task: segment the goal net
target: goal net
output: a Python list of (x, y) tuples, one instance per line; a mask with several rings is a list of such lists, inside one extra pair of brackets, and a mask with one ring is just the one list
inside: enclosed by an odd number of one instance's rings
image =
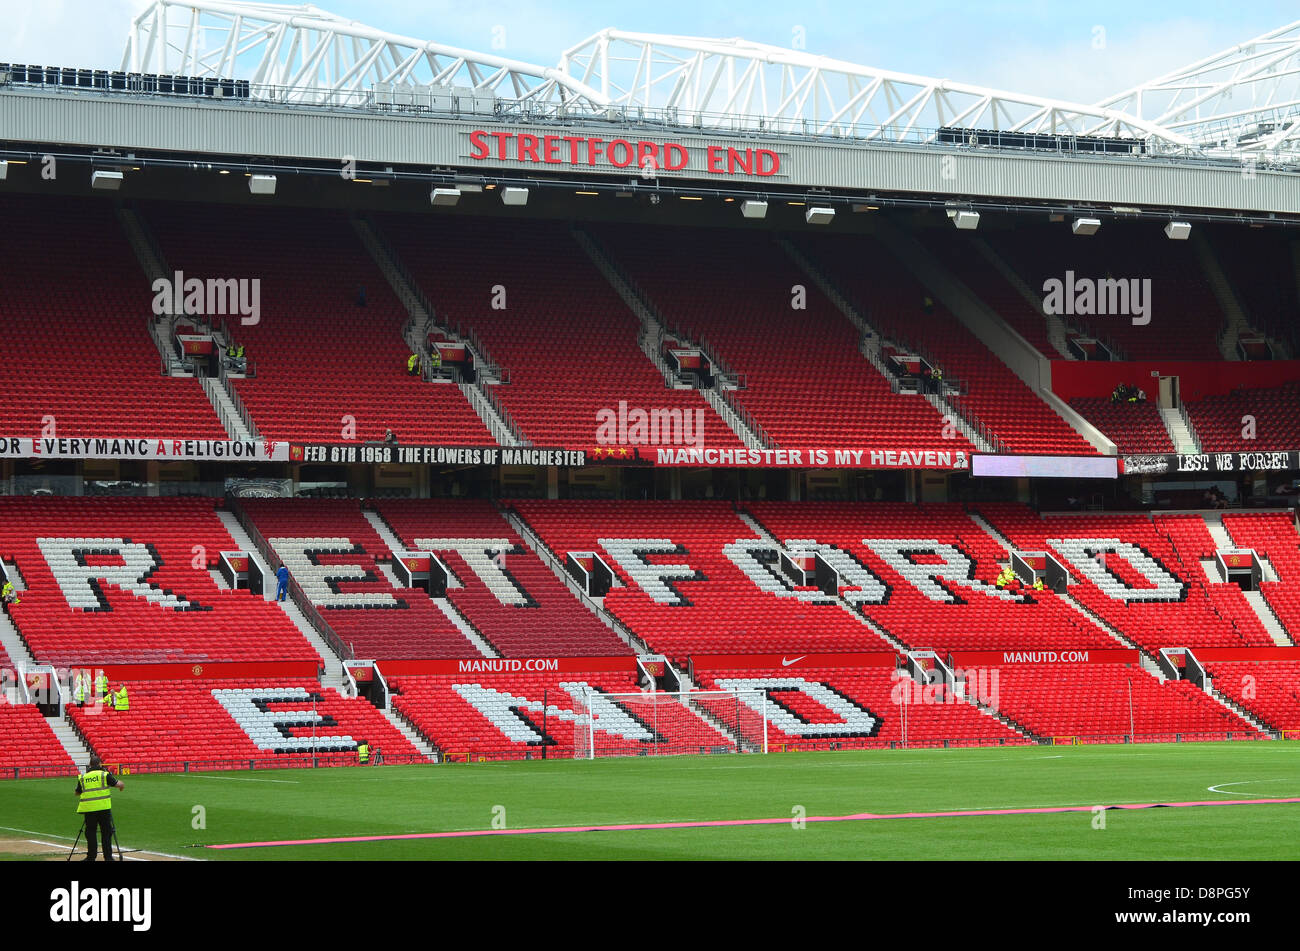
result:
[(750, 689), (665, 692), (608, 693), (590, 688), (575, 696), (574, 759), (617, 756), (707, 755), (721, 753), (765, 753), (767, 749), (767, 700), (763, 690)]

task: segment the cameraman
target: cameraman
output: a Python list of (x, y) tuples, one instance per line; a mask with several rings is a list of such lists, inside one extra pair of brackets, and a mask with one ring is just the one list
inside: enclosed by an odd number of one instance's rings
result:
[(87, 771), (79, 777), (75, 791), (79, 799), (77, 812), (84, 815), (84, 821), (88, 855), (83, 861), (93, 862), (96, 858), (98, 833), (102, 833), (103, 856), (105, 861), (113, 861), (112, 854), (113, 824), (111, 810), (111, 789), (124, 789), (124, 784), (113, 774), (103, 768), (100, 758), (92, 753)]

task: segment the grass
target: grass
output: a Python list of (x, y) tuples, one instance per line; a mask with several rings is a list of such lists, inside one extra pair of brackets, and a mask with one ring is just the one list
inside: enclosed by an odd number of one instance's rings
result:
[[(193, 847), (204, 844), (490, 828), (503, 807), (505, 825), (512, 828), (778, 817), (790, 820), (797, 805), (813, 816), (1161, 802), (1300, 797), (1300, 744), (1290, 742), (856, 752), (622, 759), (129, 776), (114, 805), (122, 846), (213, 860), (526, 859), (1292, 859), (1299, 804), (1107, 811), (1104, 830), (1095, 829), (1092, 812), (836, 822), (697, 829), (587, 832), (339, 844), (219, 851)], [(0, 781), (0, 837), (75, 835), (78, 827), (71, 779)], [(202, 807), (206, 828), (194, 829), (196, 805)], [(1219, 795), (1206, 787), (1229, 783)]]

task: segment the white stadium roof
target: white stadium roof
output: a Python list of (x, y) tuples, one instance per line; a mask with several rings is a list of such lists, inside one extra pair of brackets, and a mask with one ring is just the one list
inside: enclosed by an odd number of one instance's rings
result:
[(222, 0), (156, 0), (131, 23), (121, 68), (130, 72), (249, 79), (255, 98), (293, 103), (365, 107), (378, 96), (410, 95), (440, 89), (469, 91), (510, 114), (652, 118), (697, 129), (843, 136), (885, 142), (932, 142), (941, 128), (1139, 139), (1156, 153), (1294, 161), (1300, 149), (1300, 21), (1091, 105), (873, 68), (800, 51), (740, 40), (645, 34), (605, 29), (564, 52), (556, 66), (546, 67), (390, 33), (306, 5), (292, 6)]

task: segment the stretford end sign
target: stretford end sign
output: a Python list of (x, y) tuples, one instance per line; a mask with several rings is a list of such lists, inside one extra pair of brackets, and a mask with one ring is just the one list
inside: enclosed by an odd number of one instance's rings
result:
[(691, 171), (702, 172), (708, 175), (774, 177), (782, 173), (782, 155), (774, 150), (721, 145), (689, 146), (680, 142), (661, 142), (585, 135), (535, 134), (508, 130), (492, 131), (479, 129), (468, 132), (466, 158), (476, 162), (512, 162), (532, 165), (590, 169), (637, 169), (640, 173)]

